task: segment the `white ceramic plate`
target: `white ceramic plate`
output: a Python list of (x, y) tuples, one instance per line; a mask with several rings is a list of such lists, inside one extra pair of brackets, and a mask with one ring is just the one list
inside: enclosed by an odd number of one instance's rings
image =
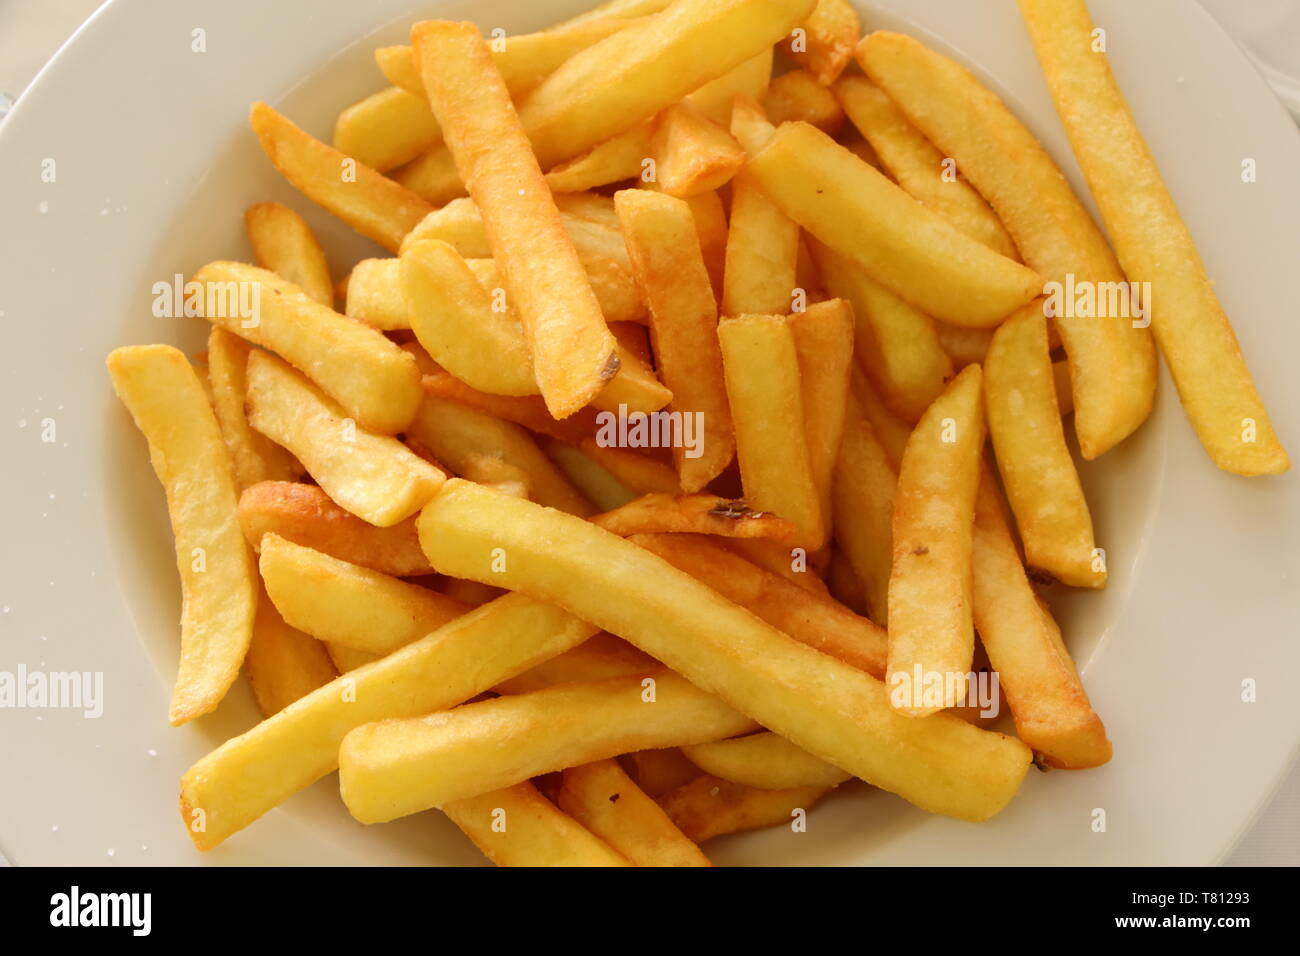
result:
[[(340, 269), (374, 251), (286, 186), (261, 154), (246, 124), (247, 104), (263, 97), (326, 139), (338, 109), (383, 85), (370, 51), (403, 38), (411, 20), (437, 15), (525, 32), (579, 11), (585, 0), (345, 3), (118, 0), (101, 9), (53, 60), (0, 128), (0, 328), (0, 447), (4, 469), (0, 582), (0, 670), (103, 672), (105, 710), (97, 720), (72, 711), (0, 710), (0, 848), (16, 864), (476, 863), (482, 857), (435, 812), (364, 832), (341, 808), (332, 776), (204, 857), (191, 850), (176, 809), (177, 778), (197, 757), (257, 719), (250, 695), (241, 682), (217, 714), (176, 731), (164, 719), (176, 658), (179, 596), (164, 505), (141, 439), (112, 395), (102, 358), (115, 345), (161, 341), (201, 350), (206, 323), (152, 318), (150, 286), (213, 258), (248, 257), (240, 215), (251, 202), (278, 198), (306, 214)], [(981, 827), (930, 817), (886, 794), (845, 786), (812, 815), (805, 835), (778, 829), (710, 843), (709, 854), (723, 863), (872, 864), (1212, 863), (1225, 854), (1269, 795), (1297, 749), (1300, 543), (1295, 477), (1245, 480), (1218, 472), (1200, 451), (1166, 376), (1153, 418), (1135, 438), (1084, 471), (1102, 544), (1110, 553), (1111, 585), (1103, 594), (1070, 594), (1056, 601), (1068, 638), (1116, 747), (1114, 762), (1095, 772), (1033, 774), (1008, 811)], [(1093, 0), (1116, 71), (1202, 251), (1285, 442), (1300, 454), (1296, 256), (1300, 243), (1300, 137), (1260, 77), (1201, 9), (1187, 0)], [(880, 0), (861, 4), (866, 26), (906, 29), (973, 66), (1039, 135), (1078, 187), (1080, 180), (1011, 0)], [(1245, 157), (1257, 160), (1258, 183), (1239, 180)], [(1257, 681), (1258, 703), (1241, 702), (1244, 680)], [(206, 30), (207, 53), (191, 52), (193, 30)], [(45, 159), (55, 160), (56, 182), (41, 182)], [(1093, 830), (1094, 809), (1106, 810), (1106, 832)]]

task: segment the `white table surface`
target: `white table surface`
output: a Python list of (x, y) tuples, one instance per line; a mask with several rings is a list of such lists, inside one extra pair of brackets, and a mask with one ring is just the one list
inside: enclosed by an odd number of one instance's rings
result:
[[(1199, 0), (1245, 50), (1300, 122), (1300, 0)], [(69, 35), (100, 5), (100, 0), (0, 0), (0, 113), (5, 111)], [(1230, 866), (1300, 866), (1300, 762), (1296, 763), (1267, 807), (1226, 863)], [(2, 854), (0, 865), (8, 865)]]

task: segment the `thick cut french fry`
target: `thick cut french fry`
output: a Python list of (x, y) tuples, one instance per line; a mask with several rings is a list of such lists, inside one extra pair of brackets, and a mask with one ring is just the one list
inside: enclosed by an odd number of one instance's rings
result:
[(588, 683), (618, 677), (644, 674), (657, 669), (659, 665), (651, 658), (624, 641), (607, 634), (598, 634), (577, 647), (496, 685), (493, 690), (500, 694), (521, 694), (569, 683)]
[[(1025, 262), (1048, 281), (1064, 283), (1068, 279), (1121, 289), (1125, 278), (1108, 244), (1054, 162), (1034, 137), (998, 98), (963, 67), (905, 36), (877, 31), (863, 40), (856, 55), (861, 66), (919, 130), (949, 158), (998, 214)], [(1128, 315), (1080, 316), (1063, 314), (1053, 318), (1069, 357), (1076, 409), (1075, 425), (1083, 458), (1094, 459), (1132, 433), (1150, 414), (1156, 381), (1155, 350), (1148, 329), (1136, 328)]]
[[(1069, 139), (1129, 281), (1150, 283), (1149, 320), (1194, 429), (1215, 465), (1240, 475), (1278, 474), (1291, 465), (1255, 386), (1230, 323), (1189, 232), (1109, 66), (1107, 55), (1092, 48), (1094, 25), (1083, 0), (1022, 0), (1020, 8)], [(1087, 411), (1082, 401), (1077, 401), (1076, 421)]]
[(995, 333), (984, 364), (985, 406), (989, 433), (1029, 566), (1043, 570), (1070, 586), (1099, 588), (1105, 585), (1107, 575), (1095, 549), (1092, 520), (1076, 468), (1065, 441), (1047, 342), (1046, 319), (1033, 303), (1009, 317)]
[[(647, 551), (582, 520), (458, 480), (448, 481), (419, 519), (421, 542), (434, 565), (442, 572), (508, 587), (569, 608), (639, 647), (698, 686), (713, 693), (816, 756), (931, 811), (973, 820), (984, 820), (1001, 810), (1016, 792), (1031, 760), (1029, 749), (1016, 740), (983, 730), (944, 713), (921, 719), (903, 717), (890, 708), (888, 687), (861, 671), (795, 641)], [(493, 548), (502, 548), (509, 557), (503, 571), (492, 571)]]
[(697, 89), (685, 97), (684, 101), (697, 109), (719, 126), (728, 127), (735, 98), (741, 96), (756, 99), (762, 99), (770, 85), (775, 49), (768, 47), (750, 59)]
[(803, 546), (815, 551), (823, 543), (825, 531), (809, 455), (797, 353), (792, 330), (783, 316), (746, 315), (721, 321), (718, 328), (728, 395), (736, 432), (737, 453), (745, 494), (755, 508), (788, 518), (798, 526)]
[(467, 195), (467, 191), (450, 150), (446, 144), (440, 142), (422, 155), (392, 172), (391, 179), (401, 187), (414, 194), (433, 207), (439, 207)]
[(411, 516), (427, 501), (444, 479), (442, 472), (422, 460), (393, 437), (369, 432), (346, 417), (346, 413), (307, 379), (278, 358), (259, 351), (248, 358), (248, 400), (250, 425), (295, 454), (311, 475), (338, 505), (377, 527), (389, 527)]
[(793, 333), (799, 367), (809, 461), (814, 484), (818, 492), (823, 526), (829, 531), (832, 520), (832, 477), (844, 430), (846, 407), (854, 349), (854, 317), (852, 308), (845, 299), (832, 299), (810, 305), (805, 311), (792, 313), (787, 321)]
[(844, 123), (845, 116), (843, 108), (832, 93), (804, 70), (792, 70), (774, 79), (762, 100), (763, 105), (771, 122), (776, 125), (793, 121), (803, 121), (821, 130), (831, 136), (837, 135)]
[(401, 279), (401, 259), (394, 257), (363, 259), (355, 265), (349, 277), (345, 297), (345, 314), (382, 331), (408, 329), (412, 327), (411, 313), (403, 297)]
[(821, 241), (859, 264), (877, 281), (925, 313), (954, 324), (990, 327), (1043, 290), (1043, 280), (1035, 272), (965, 235), (843, 147), (808, 123), (785, 123), (748, 165), (770, 197), (788, 216)]
[(425, 97), (394, 86), (373, 94), (343, 110), (336, 121), (333, 142), (334, 148), (382, 174), (416, 158), (441, 141), (441, 131)]
[(333, 286), (324, 252), (311, 229), (297, 212), (278, 203), (266, 202), (250, 206), (245, 212), (245, 227), (258, 265), (281, 276), (301, 288), (315, 300), (328, 307), (333, 305)]
[(614, 474), (581, 449), (549, 437), (544, 437), (539, 442), (545, 453), (564, 473), (578, 490), (601, 511), (611, 511), (632, 501), (637, 495), (623, 484)]
[[(272, 350), (304, 373), (348, 411), (360, 425), (389, 435), (407, 426), (421, 399), (419, 373), (412, 358), (377, 331), (322, 306), (298, 287), (265, 270), (239, 263), (218, 261), (202, 266), (191, 280), (204, 288), (203, 312), (208, 320), (256, 344)], [(246, 316), (231, 304), (244, 298), (244, 289), (255, 314)]]
[(770, 139), (775, 132), (775, 127), (770, 121), (759, 101), (751, 96), (739, 95), (734, 99), (729, 129), (749, 155), (756, 154)]
[(809, 754), (778, 735), (768, 732), (761, 732), (740, 737), (683, 747), (683, 753), (707, 774), (748, 787), (765, 790), (779, 790), (803, 787), (832, 787), (851, 779), (851, 775)]
[(889, 654), (886, 679), (892, 688), (891, 703), (899, 713), (918, 719), (963, 702), (975, 648), (971, 612), (971, 540), (974, 505), (985, 438), (981, 367), (975, 364), (962, 371), (924, 414), (906, 444), (895, 493), (892, 526), (893, 558), (888, 597)]
[(738, 538), (760, 538), (790, 545), (800, 538), (797, 527), (788, 520), (772, 514), (752, 510), (742, 501), (730, 500), (707, 494), (682, 495), (646, 494), (614, 510), (591, 517), (593, 523), (623, 537), (646, 533), (696, 533)]
[(655, 181), (658, 188), (669, 195), (683, 198), (719, 188), (729, 181), (745, 162), (745, 152), (727, 130), (712, 121), (701, 110), (683, 101), (665, 110), (658, 120), (651, 141), (650, 157), (654, 161)]
[(575, 446), (597, 433), (596, 410), (589, 407), (575, 415), (561, 421), (551, 418), (540, 396), (499, 396), (474, 389), (430, 362), (431, 367), (424, 370), (422, 381), (425, 392), (433, 396), (451, 401), (521, 426), (529, 430)]
[(861, 33), (861, 25), (857, 12), (847, 0), (819, 0), (813, 12), (799, 28), (786, 44), (793, 59), (826, 87), (832, 84), (851, 60)]
[(264, 592), (259, 601), (250, 644), (245, 659), (247, 674), (260, 710), (264, 717), (269, 717), (337, 677), (338, 673), (324, 645), (313, 637), (287, 624)]
[(620, 368), (614, 340), (607, 328), (598, 302), (560, 218), (504, 84), (481, 35), (473, 25), (428, 20), (413, 27), (412, 37), (427, 92), (459, 170), (479, 211), (494, 258), (522, 324), (542, 395), (555, 418), (566, 417), (588, 403)]
[(262, 481), (293, 479), (301, 473), (301, 468), (287, 451), (253, 429), (248, 423), (245, 407), (246, 391), (246, 372), (250, 348), (242, 339), (220, 327), (214, 325), (208, 339), (208, 379), (212, 406), (233, 465), (237, 491)]
[(852, 123), (871, 145), (874, 153), (892, 178), (912, 196), (941, 215), (957, 228), (1008, 258), (1020, 258), (1015, 246), (1001, 222), (985, 200), (951, 168), (945, 168), (943, 155), (904, 115), (882, 90), (864, 76), (845, 76), (835, 84), (833, 91)]
[(754, 57), (780, 39), (811, 12), (814, 0), (678, 0), (661, 14), (635, 24), (600, 41), (569, 59), (524, 99), (519, 113), (543, 169), (587, 151), (592, 147), (647, 120), (697, 88)]
[(181, 781), (181, 816), (197, 848), (210, 849), (308, 785), (337, 768), (340, 741), (352, 729), (372, 721), (425, 713), (454, 705), (478, 695), (495, 684), (578, 645), (598, 630), (557, 609), (517, 595), (508, 595), (467, 614), (382, 659), (336, 679), (238, 737), (233, 738), (192, 766)]
[(318, 486), (288, 481), (264, 481), (246, 488), (239, 498), (238, 517), (248, 543), (257, 551), (265, 534), (273, 533), (297, 544), (317, 550), (342, 560), (391, 575), (406, 576), (430, 573), (432, 569), (420, 547), (412, 518), (387, 528), (378, 528), (351, 514), (335, 503)]
[(951, 359), (954, 369), (958, 371), (970, 364), (982, 364), (995, 329), (978, 329), (951, 325), (946, 323), (936, 322), (934, 328), (942, 349)]
[(514, 786), (447, 804), (443, 809), (447, 815), (495, 865), (516, 867), (624, 867), (634, 865), (602, 840), (555, 806), (528, 781)]
[(725, 251), (728, 233), (728, 223), (727, 214), (718, 192), (710, 191), (690, 197), (686, 200), (691, 207), (701, 250), (711, 281), (716, 299), (721, 297), (725, 262)]
[(759, 314), (781, 314), (790, 311), (798, 285), (796, 273), (800, 228), (768, 198), (755, 178), (742, 169), (733, 180), (730, 226), (727, 239), (722, 305), (724, 315)]
[(640, 177), (648, 170), (647, 159), (651, 158), (651, 150), (656, 128), (654, 121), (647, 121), (594, 146), (589, 152), (557, 165), (545, 174), (545, 179), (552, 192), (559, 194), (591, 189)]
[(236, 517), (237, 497), (230, 457), (200, 380), (182, 352), (165, 344), (116, 348), (106, 361), (115, 391), (146, 438), (154, 471), (164, 488), (173, 533), (182, 594), (180, 662), (169, 710), (169, 721), (174, 727), (215, 709), (235, 679), (251, 640), (258, 595), (255, 570)]
[(861, 403), (863, 412), (896, 471), (901, 463), (905, 446), (912, 430), (911, 425), (890, 411), (866, 376), (856, 369), (851, 376), (851, 390)]
[(702, 772), (684, 756), (679, 748), (660, 749), (640, 751), (620, 757), (620, 762), (641, 789), (648, 795), (656, 799), (663, 794), (683, 785), (700, 776)]
[(809, 810), (833, 788), (827, 787), (805, 787), (783, 790), (766, 790), (747, 787), (708, 775), (703, 775), (660, 798), (658, 802), (675, 825), (689, 838), (698, 843), (725, 834), (790, 823), (797, 812)]
[(682, 491), (676, 471), (670, 466), (648, 455), (626, 448), (602, 444), (597, 438), (582, 439), (579, 448), (614, 476), (620, 483), (638, 495), (657, 493), (674, 495)]
[(418, 195), (356, 160), (311, 137), (267, 104), (258, 102), (251, 108), (250, 123), (268, 157), (285, 178), (308, 198), (339, 218), (355, 230), (395, 254), (403, 236), (432, 210), (432, 206)]
[(615, 203), (636, 280), (649, 309), (654, 350), (662, 376), (674, 395), (671, 410), (684, 416), (691, 415), (700, 423), (698, 449), (676, 446), (671, 449), (683, 490), (697, 492), (720, 474), (734, 457), (735, 443), (717, 336), (717, 308), (690, 206), (682, 200), (646, 190), (623, 190), (616, 194)]
[(608, 759), (565, 770), (556, 801), (560, 808), (638, 866), (665, 867), (706, 867), (712, 865), (695, 844), (683, 835), (654, 800), (641, 790), (615, 760)]
[(445, 595), (293, 543), (271, 532), (262, 538), (259, 568), (269, 597), (287, 624), (320, 640), (384, 657), (472, 609), (467, 605)]
[(754, 729), (755, 722), (675, 673), (658, 669), (646, 675), (635, 675), (587, 684), (563, 684), (535, 692), (473, 703), (422, 717), (384, 720), (358, 727), (345, 737), (339, 749), (340, 792), (352, 816), (364, 823), (383, 822), (512, 785), (539, 775), (639, 750), (721, 739)]

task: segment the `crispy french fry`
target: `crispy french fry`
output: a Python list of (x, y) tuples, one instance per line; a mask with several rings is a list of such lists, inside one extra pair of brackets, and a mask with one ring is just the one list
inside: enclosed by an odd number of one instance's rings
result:
[[(712, 692), (815, 755), (931, 811), (976, 821), (998, 813), (1016, 792), (1031, 758), (1025, 745), (942, 713), (923, 719), (904, 718), (890, 707), (886, 686), (854, 667), (798, 643), (647, 551), (583, 520), (452, 479), (425, 509), (419, 521), (421, 543), (440, 572), (498, 584), (568, 607), (634, 644), (697, 685)], [(491, 548), (504, 548), (510, 557), (504, 571), (491, 571)]]
[(485, 413), (571, 445), (577, 445), (597, 431), (596, 410), (590, 407), (562, 421), (551, 418), (540, 396), (500, 396), (478, 391), (430, 362), (432, 367), (424, 370), (422, 381), (425, 392), (436, 397), (445, 399)]
[(771, 122), (759, 101), (751, 96), (739, 95), (734, 99), (729, 129), (749, 155), (759, 152), (775, 132), (775, 127)]
[(661, 670), (587, 684), (565, 684), (530, 693), (477, 702), (422, 717), (384, 720), (359, 727), (347, 734), (339, 748), (340, 792), (352, 816), (364, 823), (382, 822), (518, 783), (534, 776), (638, 750), (720, 739), (755, 728), (753, 721), (673, 672)]
[(418, 195), (367, 166), (311, 137), (267, 104), (259, 102), (251, 107), (250, 122), (264, 151), (284, 177), (308, 198), (341, 219), (355, 230), (395, 254), (404, 235), (433, 209)]
[(726, 211), (719, 195), (715, 190), (691, 196), (686, 199), (691, 208), (704, 261), (708, 270), (716, 299), (721, 296), (725, 261), (725, 251), (728, 233), (728, 223)]
[[(979, 329), (950, 325), (946, 323), (934, 322), (934, 329), (943, 350), (951, 359), (954, 369), (958, 371), (970, 364), (982, 364), (991, 341), (994, 329)], [(1068, 377), (1066, 382), (1068, 390)]]
[(335, 149), (382, 173), (415, 159), (441, 140), (441, 131), (425, 97), (394, 86), (373, 94), (343, 110), (336, 121), (333, 143)]
[(473, 25), (428, 20), (413, 27), (412, 37), (427, 92), (460, 172), (479, 211), (496, 262), (522, 324), (541, 392), (555, 418), (566, 417), (588, 403), (620, 369), (614, 339), (607, 329), (598, 302), (560, 218), (504, 84), (481, 35)]
[(611, 472), (582, 450), (549, 437), (542, 437), (539, 442), (546, 454), (560, 469), (578, 490), (601, 511), (611, 511), (632, 501), (638, 495), (629, 489)]
[(781, 314), (790, 311), (798, 284), (796, 274), (799, 238), (799, 227), (768, 198), (755, 178), (745, 170), (741, 170), (732, 181), (732, 198), (730, 228), (727, 239), (722, 306), (725, 315), (758, 314)]
[(182, 594), (180, 664), (169, 710), (169, 722), (175, 727), (215, 709), (237, 676), (252, 635), (258, 591), (250, 554), (235, 517), (237, 496), (231, 462), (216, 419), (196, 373), (180, 350), (164, 345), (119, 347), (108, 356), (107, 367), (117, 394), (148, 441), (151, 463), (165, 491), (174, 540)]
[(712, 121), (701, 111), (685, 100), (665, 110), (658, 120), (651, 141), (650, 155), (655, 165), (655, 182), (662, 191), (672, 196), (684, 197), (719, 188), (730, 180), (745, 162), (745, 152), (727, 130)]
[(796, 347), (793, 332), (784, 317), (749, 315), (722, 320), (718, 328), (728, 395), (736, 432), (737, 453), (745, 494), (754, 507), (789, 518), (798, 526), (803, 545), (814, 551), (822, 545), (825, 531), (810, 461)]
[(623, 537), (646, 533), (697, 533), (739, 538), (761, 538), (791, 545), (799, 538), (798, 530), (792, 522), (772, 514), (752, 510), (742, 501), (730, 500), (707, 494), (682, 495), (646, 494), (614, 510), (591, 517), (593, 523)]
[[(407, 426), (421, 399), (419, 374), (413, 360), (379, 332), (321, 305), (298, 287), (265, 270), (239, 263), (216, 261), (201, 267), (191, 280), (204, 288), (203, 314), (210, 321), (247, 340), (270, 349), (310, 377), (364, 427), (391, 435)], [(244, 315), (236, 302), (251, 302), (253, 315)]]
[(518, 466), (490, 454), (472, 453), (465, 458), (463, 465), (463, 476), (469, 480), (491, 486), (508, 494), (527, 499), (531, 497), (531, 481), (529, 475)]
[(321, 642), (286, 623), (264, 592), (259, 601), (249, 647), (245, 657), (245, 667), (259, 707), (264, 717), (269, 717), (337, 677), (338, 673), (325, 647)]
[(851, 376), (851, 389), (861, 403), (863, 412), (896, 471), (901, 463), (905, 446), (912, 430), (911, 425), (897, 416), (889, 410), (866, 376), (856, 369)]
[(245, 212), (245, 226), (258, 265), (279, 275), (303, 289), (311, 297), (326, 306), (333, 307), (333, 286), (324, 252), (310, 228), (297, 212), (279, 203), (267, 202), (250, 206)]
[(608, 759), (565, 770), (556, 801), (560, 808), (638, 866), (687, 866), (706, 867), (712, 865), (695, 844), (682, 834), (658, 805), (629, 777), (616, 760)]
[(446, 143), (440, 142), (412, 161), (392, 171), (391, 179), (401, 187), (414, 194), (434, 208), (468, 195), (466, 188), (451, 152)]
[(767, 47), (755, 56), (713, 80), (706, 83), (685, 97), (684, 101), (700, 111), (714, 123), (724, 128), (728, 127), (735, 98), (739, 95), (758, 100), (764, 96), (771, 83), (774, 52), (773, 47)]
[(654, 660), (622, 640), (607, 634), (597, 634), (582, 644), (497, 685), (492, 689), (500, 694), (523, 694), (560, 684), (596, 682), (616, 677), (644, 674), (659, 668)]
[(354, 266), (349, 278), (345, 295), (345, 314), (382, 331), (390, 331), (411, 328), (412, 321), (410, 312), (402, 294), (401, 279), (401, 259), (394, 257), (363, 259)]
[(680, 749), (675, 747), (640, 751), (619, 757), (620, 762), (641, 789), (652, 798), (656, 798), (700, 776), (702, 772), (683, 755)]
[(467, 614), (382, 659), (329, 683), (240, 736), (231, 739), (192, 766), (181, 781), (181, 816), (197, 848), (211, 849), (298, 791), (336, 769), (340, 740), (353, 728), (375, 720), (429, 712), (454, 705), (478, 695), (495, 684), (580, 644), (597, 630), (564, 612), (518, 595), (508, 595)]
[(616, 477), (618, 481), (637, 495), (656, 493), (675, 495), (681, 491), (677, 474), (673, 468), (645, 454), (626, 448), (602, 444), (598, 439), (588, 438), (579, 443), (581, 450)]
[(248, 362), (248, 400), (250, 425), (295, 454), (320, 486), (342, 507), (377, 527), (389, 527), (411, 516), (426, 502), (444, 479), (443, 473), (416, 456), (395, 438), (370, 432), (348, 419), (344, 410), (288, 364), (265, 352), (252, 353)]
[[(1186, 413), (1212, 460), (1221, 468), (1240, 475), (1278, 474), (1291, 465), (1255, 386), (1230, 323), (1189, 232), (1111, 70), (1106, 54), (1092, 49), (1093, 23), (1083, 0), (1061, 0), (1049, 4), (1034, 0), (1021, 0), (1020, 9), (1070, 141), (1129, 281), (1150, 283), (1149, 321), (1179, 392)], [(1087, 410), (1082, 401), (1076, 401), (1076, 423)]]
[(888, 595), (889, 651), (886, 680), (892, 687), (891, 706), (908, 717), (923, 717), (964, 701), (974, 648), (971, 612), (971, 542), (973, 513), (985, 438), (981, 368), (975, 364), (962, 371), (924, 414), (906, 444), (895, 492), (892, 529), (893, 559)]
[[(944, 155), (954, 158), (960, 171), (998, 214), (1026, 263), (1051, 282), (1083, 281), (1114, 289), (1125, 279), (1108, 244), (1050, 156), (1002, 102), (963, 67), (904, 36), (879, 31), (864, 38), (856, 55), (865, 72)], [(1054, 319), (1069, 356), (1076, 409), (1075, 426), (1084, 459), (1095, 458), (1133, 432), (1148, 417), (1154, 396), (1156, 370), (1154, 346), (1147, 329), (1135, 328), (1129, 316), (1059, 316)]]
[(852, 308), (845, 299), (832, 299), (811, 305), (805, 311), (793, 313), (788, 320), (794, 339), (799, 366), (806, 439), (812, 477), (818, 492), (823, 525), (829, 529), (832, 519), (832, 477), (844, 430), (846, 405), (854, 350), (854, 317)]
[(656, 123), (647, 121), (596, 145), (589, 151), (568, 161), (557, 164), (546, 173), (545, 180), (553, 193), (568, 193), (590, 189), (640, 177), (647, 169), (646, 160), (650, 158)]
[(832, 84), (851, 60), (861, 33), (861, 24), (857, 13), (847, 0), (819, 0), (810, 17), (800, 27), (802, 37), (796, 32), (786, 44), (793, 59), (826, 87)]
[(984, 392), (989, 435), (1025, 551), (1026, 562), (1071, 586), (1101, 588), (1107, 583), (1104, 565), (1098, 566), (1091, 515), (1067, 444), (1056, 399), (1056, 388), (1048, 350), (1046, 321), (1040, 308), (1033, 303), (1009, 317), (995, 333), (984, 366)]
[(748, 787), (765, 790), (779, 790), (806, 787), (832, 787), (851, 779), (851, 775), (809, 754), (778, 735), (767, 731), (739, 737), (683, 747), (681, 752), (707, 774)]
[(720, 474), (734, 456), (735, 444), (717, 336), (717, 308), (690, 206), (681, 200), (645, 190), (623, 190), (616, 194), (615, 203), (638, 285), (649, 308), (654, 351), (666, 383), (673, 393), (672, 411), (696, 420), (699, 448), (673, 446), (673, 457), (684, 491), (697, 492)]
[(845, 113), (837, 99), (826, 87), (804, 70), (792, 70), (774, 79), (762, 101), (770, 121), (777, 126), (785, 122), (803, 121), (821, 130), (831, 136), (837, 135), (844, 123)]
[(234, 469), (236, 487), (238, 491), (264, 480), (289, 480), (301, 474), (301, 468), (288, 452), (253, 429), (248, 423), (245, 408), (247, 362), (250, 348), (242, 339), (220, 327), (213, 326), (208, 339), (208, 378), (211, 402)]
[(674, 824), (689, 838), (698, 843), (721, 835), (789, 823), (798, 812), (810, 809), (833, 788), (827, 787), (804, 787), (786, 790), (766, 790), (745, 787), (716, 777), (704, 775), (660, 798), (659, 803)]

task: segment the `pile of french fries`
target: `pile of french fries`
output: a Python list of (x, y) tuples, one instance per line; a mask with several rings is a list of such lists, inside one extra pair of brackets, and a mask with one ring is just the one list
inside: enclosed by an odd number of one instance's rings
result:
[[(1202, 264), (1111, 74), (1083, 0), (1019, 0), (1026, 25), (1111, 240), (1094, 224), (1053, 160), (1004, 104), (961, 65), (903, 35), (863, 30), (847, 0), (619, 0), (540, 33), (487, 40), (470, 23), (417, 22), (408, 45), (375, 51), (388, 87), (341, 112), (331, 147), (258, 102), (250, 123), (271, 163), (305, 196), (384, 248), (336, 284), (321, 247), (299, 214), (275, 202), (252, 206), (245, 218), (256, 264), (215, 260), (193, 274), (212, 333), (198, 365), (169, 345), (124, 346), (107, 359), (114, 386), (144, 435), (167, 497), (183, 591), (180, 667), (169, 716), (175, 726), (214, 710), (244, 668), (266, 719), (197, 762), (181, 780), (181, 819), (198, 849), (211, 848), (335, 770), (346, 809), (365, 824), (440, 809), (497, 865), (710, 865), (699, 843), (741, 829), (802, 823), (817, 801), (853, 777), (934, 813), (977, 822), (999, 813), (1017, 792), (1030, 764), (1078, 770), (1106, 763), (1112, 747), (1038, 586), (1104, 587), (1108, 575), (1063, 422), (1071, 416), (1079, 455), (1092, 460), (1132, 435), (1151, 411), (1160, 346), (1196, 433), (1218, 466), (1248, 476), (1289, 467)], [(1151, 285), (1145, 322), (1113, 307), (1088, 316), (1046, 307), (1051, 282)], [(972, 681), (995, 671), (1016, 735), (1000, 732), (968, 705)], [(632, 440), (636, 422), (667, 423), (667, 442)], [(255, 288), (256, 320), (220, 306)]]

